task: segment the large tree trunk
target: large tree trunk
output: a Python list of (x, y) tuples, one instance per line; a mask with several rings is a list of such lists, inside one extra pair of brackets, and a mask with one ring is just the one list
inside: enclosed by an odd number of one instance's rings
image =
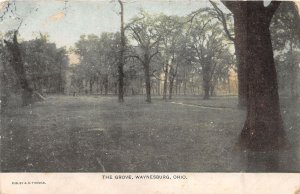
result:
[(146, 94), (146, 102), (151, 103), (151, 87), (150, 72), (150, 62), (146, 62), (144, 65), (145, 80)]
[(246, 17), (243, 13), (239, 15), (234, 15), (234, 19), (235, 27), (234, 25), (235, 36), (236, 34), (234, 43), (236, 55), (237, 67), (238, 88), (238, 107), (241, 108), (246, 108), (247, 104), (247, 87), (246, 66), (246, 53), (247, 51), (245, 47), (243, 47), (243, 43), (247, 42), (246, 41), (247, 35), (246, 22)]
[(123, 71), (124, 63), (124, 53), (126, 44), (125, 40), (124, 17), (124, 11), (123, 2), (120, 0), (117, 1), (119, 2), (121, 9), (121, 13), (120, 11), (121, 19), (121, 25), (120, 29), (121, 37), (121, 45), (119, 58), (118, 69), (118, 100), (120, 103), (124, 102), (124, 69)]
[(13, 37), (13, 41), (12, 43), (7, 41), (5, 41), (6, 45), (7, 45), (10, 52), (12, 56), (12, 59), (11, 64), (18, 78), (22, 91), (22, 100), (23, 106), (25, 106), (33, 103), (33, 91), (28, 82), (26, 78), (26, 75), (24, 67), (24, 63), (22, 59), (22, 55), (21, 52), (17, 38), (17, 31), (15, 31)]
[[(265, 9), (262, 2), (247, 2), (246, 10), (247, 18), (245, 21), (247, 25), (247, 34), (246, 43), (242, 43), (243, 50), (246, 50), (246, 65), (248, 90), (247, 111), (247, 115), (241, 136), (241, 143), (252, 150), (263, 150), (268, 149), (273, 150), (278, 148), (282, 144), (284, 137), (283, 122), (281, 116), (279, 102), (278, 88), (276, 71), (273, 56), (273, 52), (269, 27), (272, 16)], [(237, 37), (240, 34), (236, 34)]]

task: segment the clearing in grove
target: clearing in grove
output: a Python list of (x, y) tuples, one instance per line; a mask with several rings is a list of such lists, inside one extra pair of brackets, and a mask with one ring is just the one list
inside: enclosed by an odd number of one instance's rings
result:
[[(240, 149), (237, 143), (245, 117), (245, 111), (236, 107), (237, 97), (216, 97), (209, 100), (203, 100), (199, 97), (192, 96), (188, 97), (180, 96), (166, 102), (155, 96), (151, 104), (146, 103), (143, 96), (127, 97), (125, 103), (121, 104), (117, 103), (116, 97), (92, 96), (48, 96), (45, 101), (36, 103), (30, 106), (24, 107), (12, 106), (1, 115), (1, 171), (6, 172), (155, 172), (215, 172), (268, 171), (257, 166), (253, 167), (249, 158), (249, 152)], [(287, 99), (281, 99), (281, 109), (284, 119), (288, 142), (287, 148), (281, 150), (277, 158), (279, 165), (277, 171), (300, 171), (300, 145), (299, 141), (300, 111), (299, 107), (300, 101), (292, 102)], [(259, 161), (258, 157), (254, 159), (254, 163)]]

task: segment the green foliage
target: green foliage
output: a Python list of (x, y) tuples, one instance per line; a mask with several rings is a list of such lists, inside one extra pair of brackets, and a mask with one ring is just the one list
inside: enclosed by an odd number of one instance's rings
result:
[(213, 88), (219, 82), (223, 82), (227, 80), (229, 71), (234, 65), (233, 55), (230, 51), (230, 49), (227, 38), (223, 32), (222, 25), (218, 20), (216, 20), (210, 15), (206, 13), (202, 13), (202, 14), (195, 18), (193, 23), (190, 28), (188, 36), (189, 38), (188, 47), (192, 55), (192, 63), (194, 68), (194, 72), (202, 76), (203, 84), (204, 87), (209, 87)]
[(105, 82), (108, 76), (116, 78), (117, 64), (117, 57), (119, 49), (120, 37), (119, 33), (102, 33), (100, 37), (93, 34), (89, 35), (82, 35), (79, 40), (75, 45), (75, 53), (80, 56), (80, 64), (73, 68), (72, 77), (72, 84), (75, 89), (79, 91), (84, 88), (83, 82), (88, 82), (92, 85), (96, 82)]
[(23, 58), (25, 65), (26, 74), (28, 78), (28, 80), (31, 84), (33, 89), (37, 90), (41, 92), (59, 93), (63, 93), (66, 81), (65, 76), (68, 64), (68, 59), (67, 52), (65, 48), (57, 48), (55, 43), (49, 43), (46, 35), (40, 34), (40, 37), (33, 40), (25, 41), (20, 44), (21, 48), (23, 52)]

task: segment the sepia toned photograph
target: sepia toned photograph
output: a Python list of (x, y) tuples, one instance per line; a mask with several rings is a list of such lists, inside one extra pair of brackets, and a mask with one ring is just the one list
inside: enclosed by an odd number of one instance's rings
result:
[(300, 1), (288, 1), (156, 0), (29, 0), (1, 0), (0, 5), (0, 86), (1, 102), (0, 145), (1, 173), (48, 172), (147, 173), (190, 172), (195, 173), (218, 172), (300, 172)]

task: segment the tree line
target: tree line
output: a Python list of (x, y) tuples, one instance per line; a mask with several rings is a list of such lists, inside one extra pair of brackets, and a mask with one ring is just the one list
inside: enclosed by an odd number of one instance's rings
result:
[[(194, 87), (202, 87), (204, 92), (204, 99), (207, 99), (215, 93), (214, 89), (219, 82), (226, 83), (228, 79), (228, 73), (231, 68), (234, 68), (234, 56), (230, 50), (230, 46), (220, 26), (219, 21), (209, 15), (208, 11), (202, 9), (202, 13), (192, 16), (183, 17), (160, 14), (152, 15), (143, 11), (131, 20), (126, 26), (126, 46), (124, 50), (124, 91), (128, 94), (137, 94), (146, 93), (146, 102), (151, 102), (151, 93), (162, 95), (164, 99), (171, 99), (175, 89), (179, 93), (187, 94), (188, 85), (194, 94)], [(120, 43), (120, 33), (103, 33), (99, 36), (93, 35), (81, 36), (80, 40), (75, 44), (74, 52), (80, 56), (80, 64), (73, 67), (73, 73), (72, 82), (74, 87), (80, 92), (93, 93), (93, 85), (97, 87), (96, 91), (107, 95), (110, 92), (117, 94), (118, 90), (118, 76), (117, 65), (119, 61)], [(89, 86), (89, 91), (82, 91), (85, 84)]]

